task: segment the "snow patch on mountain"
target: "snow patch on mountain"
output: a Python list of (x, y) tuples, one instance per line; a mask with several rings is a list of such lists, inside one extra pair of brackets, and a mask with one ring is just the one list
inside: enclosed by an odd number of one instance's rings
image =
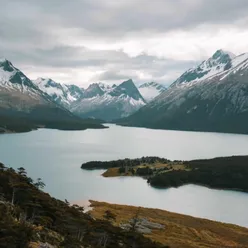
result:
[[(247, 82), (248, 74), (248, 52), (235, 57), (229, 52), (226, 56), (222, 50), (218, 50), (211, 58), (203, 62), (195, 69), (188, 70), (171, 85), (168, 90), (161, 94), (153, 101), (144, 108), (149, 109), (153, 109), (154, 114), (160, 109), (169, 114), (169, 111), (182, 111), (182, 107), (185, 103), (189, 105), (185, 111), (188, 114), (198, 110), (198, 106), (204, 101), (210, 102), (213, 106), (208, 105), (205, 107), (210, 115), (216, 111), (216, 106), (225, 101), (232, 103), (222, 112), (223, 116), (229, 112), (241, 113), (248, 110), (248, 102), (246, 92), (248, 86)], [(203, 76), (188, 74), (193, 71), (201, 73), (204, 71), (208, 73)], [(192, 101), (193, 106), (189, 103)], [(192, 76), (190, 80), (189, 75)]]
[(148, 102), (152, 101), (152, 100), (166, 90), (166, 86), (165, 88), (163, 85), (153, 82), (148, 82), (150, 83), (145, 83), (139, 86), (138, 88), (140, 92), (144, 99)]
[(212, 57), (207, 60), (203, 61), (199, 66), (192, 68), (188, 70), (177, 79), (170, 87), (185, 85), (186, 87), (204, 80), (209, 79), (219, 73), (221, 73), (228, 70), (232, 67), (232, 60), (236, 57), (233, 53), (224, 51), (220, 49), (215, 52)]
[(39, 78), (33, 81), (37, 86), (38, 86), (40, 90), (48, 94), (56, 103), (60, 104), (65, 107), (68, 108), (70, 107), (71, 103), (77, 101), (82, 95), (84, 91), (85, 90), (75, 85), (69, 85), (57, 83), (51, 79), (47, 78), (46, 79), (42, 78)]
[(82, 97), (77, 101), (71, 105), (71, 111), (83, 117), (91, 117), (103, 119), (110, 120), (127, 116), (146, 104), (144, 99), (137, 88), (134, 84), (132, 80), (127, 80), (119, 85), (115, 85), (111, 86), (100, 83), (99, 84), (95, 83), (90, 85), (85, 91)]
[(164, 92), (157, 97), (152, 101), (129, 117), (119, 121), (119, 123), (126, 125), (149, 127), (152, 128), (195, 131), (211, 131), (215, 132), (248, 133), (248, 128), (247, 124), (248, 116), (248, 53), (235, 56), (222, 50), (218, 50), (213, 56), (196, 67), (188, 70), (183, 74)]
[(0, 59), (0, 101), (1, 105), (0, 105), (2, 109), (15, 109), (15, 110), (27, 112), (34, 107), (40, 105), (44, 106), (45, 105), (49, 105), (53, 104), (49, 96), (38, 88), (29, 78), (18, 69), (14, 67), (12, 63), (6, 59)]

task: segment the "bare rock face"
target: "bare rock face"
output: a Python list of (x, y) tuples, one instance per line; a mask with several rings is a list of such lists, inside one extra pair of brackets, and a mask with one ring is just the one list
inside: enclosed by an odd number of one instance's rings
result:
[(135, 225), (135, 230), (140, 233), (144, 234), (148, 234), (152, 232), (152, 230), (157, 229), (162, 229), (166, 228), (162, 225), (158, 223), (151, 222), (145, 218), (140, 218), (136, 220), (132, 219), (129, 222), (129, 223), (124, 224), (120, 224), (120, 226), (122, 229), (129, 230), (133, 228), (134, 222), (136, 222)]

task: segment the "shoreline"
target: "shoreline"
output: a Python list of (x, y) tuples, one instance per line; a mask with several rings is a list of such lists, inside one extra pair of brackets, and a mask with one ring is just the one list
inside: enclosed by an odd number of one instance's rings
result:
[(12, 130), (6, 129), (2, 132), (3, 128), (1, 131), (0, 129), (0, 135), (7, 134), (15, 134), (28, 133), (34, 131), (36, 131), (40, 129), (59, 130), (57, 131), (84, 131), (90, 129), (108, 129), (109, 127), (103, 125), (102, 127), (98, 127), (92, 128), (92, 127), (81, 129), (73, 129), (75, 128), (68, 129), (64, 129), (48, 127), (37, 127), (29, 130), (21, 131)]
[(248, 193), (248, 156), (233, 156), (231, 157), (222, 157), (211, 159), (207, 159), (187, 161), (171, 161), (166, 159), (154, 157), (144, 157), (137, 159), (126, 159), (110, 161), (93, 161), (82, 164), (81, 169), (92, 170), (101, 169), (105, 169), (101, 176), (108, 178), (109, 177), (132, 177), (136, 176), (145, 179), (152, 187), (161, 189), (176, 188), (186, 185), (191, 184), (202, 186), (212, 189), (219, 190), (225, 190)]
[[(193, 185), (205, 187), (209, 189), (215, 190), (232, 191), (243, 193), (248, 193), (248, 190), (244, 190), (236, 188), (224, 188), (210, 187), (209, 185), (205, 184), (193, 184)], [(107, 173), (109, 169), (100, 175), (106, 178), (124, 177), (137, 177), (141, 178), (145, 180), (148, 178), (140, 176), (136, 175), (125, 174), (119, 175), (115, 175), (111, 176), (104, 173)], [(185, 183), (187, 184), (183, 184), (177, 187), (162, 187), (150, 186), (157, 189), (162, 189), (177, 188), (182, 187), (188, 185), (192, 185), (192, 183)], [(117, 169), (115, 168), (109, 168), (112, 169)], [(99, 170), (97, 169), (91, 169), (94, 170)]]
[(211, 130), (213, 131), (201, 130), (182, 129), (164, 128), (154, 127), (137, 125), (127, 124), (123, 124), (116, 122), (114, 122), (110, 124), (115, 124), (117, 126), (125, 127), (140, 128), (152, 130), (165, 131), (182, 132), (189, 132), (206, 133), (223, 134), (243, 135), (248, 135), (248, 133), (246, 132), (235, 132), (237, 131), (229, 132), (217, 131)]

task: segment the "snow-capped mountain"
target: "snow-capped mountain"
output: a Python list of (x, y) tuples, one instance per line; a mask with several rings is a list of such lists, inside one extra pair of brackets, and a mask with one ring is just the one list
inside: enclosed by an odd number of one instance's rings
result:
[(146, 102), (150, 102), (151, 101), (156, 97), (166, 90), (166, 87), (160, 84), (153, 82), (148, 82), (150, 83), (145, 83), (139, 86), (138, 89), (141, 94), (146, 101)]
[[(51, 79), (39, 78), (33, 82), (40, 90), (47, 94), (58, 104), (66, 108), (75, 114), (81, 117), (87, 117), (100, 118), (106, 120), (110, 120), (126, 116), (134, 112), (146, 104), (146, 102), (131, 79), (118, 86), (116, 85), (109, 85), (101, 83), (92, 83), (86, 90), (75, 85), (69, 85), (57, 83)], [(161, 88), (159, 85), (154, 83), (154, 85), (146, 84), (147, 93), (150, 92), (149, 96), (154, 96), (154, 91), (158, 92)], [(145, 84), (143, 88), (145, 90)]]
[(1, 130), (26, 131), (39, 126), (63, 129), (84, 129), (88, 127), (100, 127), (102, 126), (88, 121), (85, 124), (83, 121), (61, 106), (55, 103), (49, 95), (41, 90), (23, 73), (18, 69), (9, 61), (5, 59), (0, 59), (0, 128)]
[(225, 51), (221, 50), (217, 50), (212, 57), (207, 60), (203, 61), (200, 65), (194, 68), (192, 68), (188, 70), (175, 81), (171, 86), (172, 87), (178, 85), (185, 84), (189, 85), (189, 83), (194, 83), (210, 78), (215, 75), (219, 73), (227, 70), (231, 68), (232, 58), (233, 60), (236, 56), (232, 53)]
[(14, 67), (12, 63), (5, 59), (0, 59), (0, 96), (1, 108), (13, 108), (18, 110), (26, 109), (27, 111), (32, 107), (38, 105), (53, 104), (46, 94), (40, 90), (33, 84), (31, 80), (24, 75), (21, 71)]
[(142, 126), (146, 127), (167, 129), (184, 130), (210, 131), (225, 132), (248, 133), (248, 53), (243, 54), (236, 56), (231, 53), (222, 50), (218, 50), (211, 58), (201, 63), (198, 67), (190, 69), (183, 74), (163, 93), (151, 102), (129, 117), (119, 122), (124, 125)]
[(80, 100), (73, 103), (70, 108), (72, 112), (82, 117), (92, 117), (102, 119), (107, 121), (127, 116), (146, 104), (145, 100), (141, 95), (137, 88), (134, 84), (132, 80), (128, 80), (119, 85), (108, 86), (101, 83), (97, 84), (98, 83), (92, 84), (85, 90), (83, 95)]
[(79, 87), (75, 85), (69, 85), (57, 83), (51, 79), (37, 78), (39, 79), (37, 79), (33, 81), (35, 85), (37, 85), (40, 90), (46, 93), (57, 103), (68, 109), (69, 109), (71, 104), (81, 98), (84, 92), (84, 89)]

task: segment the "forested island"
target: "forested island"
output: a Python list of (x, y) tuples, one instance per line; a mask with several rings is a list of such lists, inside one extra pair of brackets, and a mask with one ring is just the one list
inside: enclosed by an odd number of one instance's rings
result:
[(155, 157), (144, 157), (137, 159), (127, 159), (103, 162), (95, 161), (85, 163), (80, 167), (83, 169), (107, 169), (107, 171), (102, 175), (106, 177), (121, 176), (139, 176), (144, 177), (151, 186), (163, 188), (173, 187), (177, 187), (188, 184), (196, 184), (218, 189), (230, 189), (248, 192), (248, 156), (234, 156), (230, 157), (223, 157), (211, 159), (207, 159), (187, 161), (171, 161), (167, 159)]

